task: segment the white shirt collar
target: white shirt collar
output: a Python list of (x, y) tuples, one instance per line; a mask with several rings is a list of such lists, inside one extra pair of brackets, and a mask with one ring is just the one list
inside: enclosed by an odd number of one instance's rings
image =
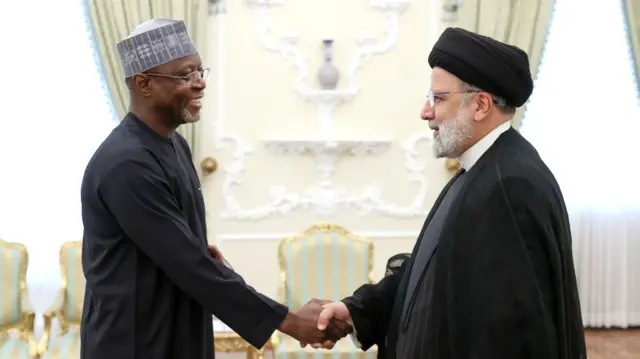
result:
[(460, 156), (459, 160), (461, 167), (468, 171), (493, 144), (501, 134), (507, 131), (511, 126), (510, 120), (500, 125), (494, 129), (471, 147)]

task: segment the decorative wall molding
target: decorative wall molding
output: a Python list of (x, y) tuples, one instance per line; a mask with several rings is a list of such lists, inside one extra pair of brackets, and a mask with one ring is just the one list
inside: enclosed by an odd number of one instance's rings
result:
[(386, 39), (377, 45), (370, 37), (361, 39), (356, 52), (349, 63), (346, 77), (349, 83), (346, 87), (333, 90), (316, 90), (307, 85), (308, 66), (305, 59), (295, 46), (296, 36), (284, 36), (281, 41), (271, 41), (268, 35), (270, 30), (267, 14), (267, 7), (286, 4), (285, 0), (246, 0), (256, 12), (256, 36), (267, 50), (279, 53), (297, 68), (298, 74), (294, 88), (302, 98), (317, 103), (322, 132), (319, 138), (310, 140), (290, 139), (268, 139), (263, 142), (266, 148), (281, 154), (296, 154), (311, 153), (315, 155), (319, 177), (318, 182), (299, 193), (287, 189), (282, 185), (275, 185), (270, 188), (268, 199), (265, 204), (251, 208), (242, 207), (233, 192), (233, 187), (241, 184), (246, 166), (245, 158), (254, 151), (241, 137), (225, 130), (225, 75), (226, 13), (220, 13), (216, 16), (217, 56), (217, 69), (215, 91), (218, 97), (214, 127), (214, 144), (216, 149), (221, 149), (225, 143), (232, 142), (236, 147), (230, 163), (222, 167), (223, 172), (222, 195), (225, 204), (221, 212), (221, 218), (239, 220), (258, 220), (278, 215), (287, 215), (297, 209), (314, 209), (319, 216), (326, 217), (334, 215), (339, 207), (356, 208), (361, 215), (374, 213), (400, 218), (423, 216), (428, 212), (425, 206), (428, 185), (425, 173), (426, 163), (419, 157), (416, 145), (422, 141), (430, 141), (431, 137), (422, 132), (414, 134), (408, 138), (402, 147), (405, 159), (404, 164), (408, 181), (418, 185), (417, 193), (408, 205), (399, 205), (382, 200), (382, 186), (377, 183), (370, 183), (358, 191), (350, 191), (332, 183), (331, 179), (337, 160), (344, 155), (377, 155), (391, 148), (391, 140), (338, 140), (333, 138), (332, 123), (332, 113), (334, 106), (355, 96), (359, 89), (356, 83), (356, 72), (372, 55), (388, 52), (397, 41), (399, 15), (408, 5), (408, 0), (370, 0), (370, 6), (385, 12), (388, 25)]
[(391, 50), (397, 41), (399, 33), (399, 16), (409, 6), (409, 0), (369, 0), (369, 6), (385, 13), (386, 29), (384, 39), (378, 43), (372, 35), (360, 36), (356, 39), (357, 44), (355, 53), (351, 56), (346, 69), (345, 77), (348, 82), (347, 86), (333, 90), (322, 90), (314, 88), (308, 84), (309, 67), (305, 58), (296, 46), (298, 35), (292, 33), (282, 36), (279, 41), (271, 38), (271, 25), (268, 15), (268, 8), (272, 6), (285, 5), (286, 0), (246, 0), (247, 4), (256, 12), (256, 36), (262, 46), (269, 52), (279, 53), (285, 61), (297, 69), (298, 75), (293, 88), (303, 100), (314, 102), (318, 108), (318, 119), (320, 123), (322, 133), (326, 136), (331, 136), (333, 117), (332, 116), (335, 106), (354, 97), (361, 88), (357, 85), (356, 72), (374, 55), (385, 54)]
[(227, 7), (226, 0), (208, 0), (208, 11), (209, 15), (220, 15), (218, 14), (226, 13)]
[[(226, 241), (263, 241), (265, 240), (278, 241), (284, 238), (290, 237), (299, 233), (291, 232), (284, 232), (282, 233), (224, 233), (216, 235), (217, 243), (220, 244)], [(356, 230), (350, 230), (350, 232), (370, 239), (383, 240), (412, 239), (417, 239), (420, 232), (418, 231), (368, 231), (364, 230), (360, 231)]]
[(270, 192), (269, 205), (264, 207), (258, 212), (254, 212), (255, 219), (263, 218), (275, 213), (286, 214), (298, 208), (305, 209), (313, 208), (318, 216), (325, 217), (335, 216), (337, 207), (355, 207), (363, 214), (373, 211), (380, 202), (381, 185), (373, 184), (368, 185), (358, 192), (350, 192), (345, 188), (335, 185), (332, 180), (332, 176), (335, 171), (336, 164), (341, 156), (350, 155), (358, 157), (369, 156), (378, 156), (391, 148), (391, 141), (337, 140), (332, 141), (318, 140), (285, 140), (264, 140), (265, 147), (275, 153), (282, 155), (297, 155), (310, 154), (315, 156), (319, 178), (318, 182), (307, 188), (299, 194), (288, 190), (283, 186), (272, 186)]
[(266, 148), (279, 155), (302, 155), (308, 153), (314, 155), (317, 161), (317, 168), (320, 175), (321, 182), (330, 182), (335, 169), (336, 164), (339, 158), (344, 155), (350, 155), (358, 157), (369, 156), (378, 156), (390, 149), (392, 141), (388, 140), (336, 140), (328, 141), (320, 139), (268, 139), (263, 141)]
[(425, 173), (426, 163), (418, 155), (417, 145), (422, 141), (430, 141), (431, 137), (421, 132), (411, 136), (403, 146), (405, 160), (404, 164), (408, 182), (417, 184), (419, 188), (413, 200), (407, 206), (386, 202), (382, 197), (382, 185), (374, 182), (365, 186), (359, 191), (350, 191), (334, 184), (331, 179), (336, 163), (341, 156), (347, 154), (357, 156), (378, 155), (391, 148), (391, 141), (336, 141), (328, 142), (321, 140), (265, 140), (265, 147), (280, 154), (300, 155), (304, 153), (311, 153), (316, 156), (319, 181), (299, 193), (289, 190), (283, 185), (275, 185), (270, 188), (268, 201), (260, 206), (248, 209), (243, 208), (232, 193), (231, 187), (241, 182), (240, 178), (245, 168), (244, 156), (238, 156), (233, 165), (225, 169), (225, 180), (223, 186), (223, 195), (226, 207), (221, 214), (222, 218), (241, 220), (258, 220), (277, 215), (287, 215), (298, 209), (308, 210), (312, 208), (319, 217), (330, 217), (336, 215), (338, 208), (348, 207), (357, 209), (360, 215), (375, 213), (400, 218), (423, 216), (429, 211), (424, 205), (428, 191), (428, 183)]
[(441, 19), (442, 23), (447, 24), (455, 24), (458, 20), (458, 12), (462, 4), (463, 0), (444, 0), (442, 6), (442, 12)]

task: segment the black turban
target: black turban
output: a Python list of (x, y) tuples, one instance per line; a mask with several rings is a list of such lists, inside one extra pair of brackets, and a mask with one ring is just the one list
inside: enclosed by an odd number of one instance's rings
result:
[(439, 67), (454, 75), (464, 82), (505, 99), (508, 105), (515, 107), (521, 107), (527, 101), (533, 90), (533, 81), (531, 76), (528, 57), (526, 53), (518, 47), (506, 44), (485, 36), (479, 35), (460, 28), (447, 28), (442, 34), (434, 46), (429, 56), (428, 61), (431, 68)]

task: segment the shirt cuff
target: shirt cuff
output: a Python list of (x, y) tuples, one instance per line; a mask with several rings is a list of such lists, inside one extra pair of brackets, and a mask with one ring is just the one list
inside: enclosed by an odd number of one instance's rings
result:
[(357, 336), (357, 332), (355, 327), (352, 322), (353, 332), (349, 334), (350, 337), (355, 346), (360, 349), (362, 348), (362, 344), (358, 341)]

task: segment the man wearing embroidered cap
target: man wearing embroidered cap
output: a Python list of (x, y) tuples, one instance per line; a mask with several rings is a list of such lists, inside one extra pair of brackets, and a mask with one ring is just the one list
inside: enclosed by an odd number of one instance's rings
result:
[(364, 285), (348, 298), (326, 305), (319, 321), (319, 328), (324, 328), (329, 318), (351, 319), (354, 327), (353, 338), (363, 350), (377, 344), (383, 358), (412, 359), (586, 359), (585, 341), (573, 261), (569, 221), (562, 195), (554, 177), (531, 144), (509, 125), (516, 108), (526, 103), (533, 90), (527, 54), (519, 48), (458, 28), (447, 28), (433, 48), (428, 60), (432, 70), (431, 91), (420, 116), (434, 132), (433, 150), (436, 157), (459, 158), (462, 168), (444, 188), (427, 218), (409, 260), (404, 262), (401, 270), (372, 285)]
[(212, 315), (216, 316), (255, 347), (261, 348), (276, 329), (300, 340), (329, 343), (350, 330), (347, 324), (334, 321), (331, 328), (324, 332), (317, 329), (317, 318), (322, 308), (316, 303), (294, 311), (257, 292), (245, 283), (241, 276), (223, 264), (220, 253), (213, 247), (208, 247), (204, 205), (198, 177), (192, 162), (191, 152), (184, 138), (175, 131), (178, 126), (198, 120), (207, 73), (182, 21), (167, 19), (152, 19), (137, 26), (128, 38), (116, 44), (131, 97), (129, 112), (93, 155), (85, 171), (81, 190), (82, 212), (84, 228), (82, 261), (86, 284), (82, 317), (80, 357), (84, 359), (209, 359), (214, 357)]

